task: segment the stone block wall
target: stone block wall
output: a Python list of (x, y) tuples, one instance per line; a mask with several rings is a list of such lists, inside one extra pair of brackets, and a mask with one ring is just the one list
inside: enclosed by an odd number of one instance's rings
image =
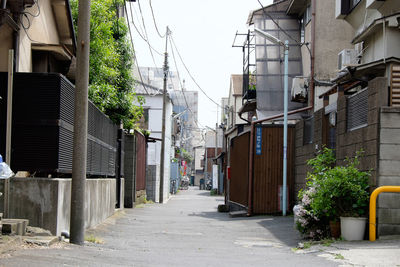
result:
[[(377, 186), (391, 185), (400, 186), (400, 108), (390, 107), (382, 107), (380, 111), (380, 134), (379, 157), (379, 176)], [(381, 193), (378, 198), (377, 206), (378, 228), (378, 235), (400, 235), (400, 193)]]
[(379, 112), (381, 106), (387, 105), (387, 87), (386, 78), (377, 78), (369, 82), (368, 87), (368, 126), (352, 131), (347, 131), (346, 124), (346, 111), (347, 97), (339, 97), (337, 105), (337, 128), (336, 132), (337, 136), (336, 142), (337, 142), (336, 156), (338, 165), (344, 164), (345, 157), (355, 157), (356, 152), (362, 149), (364, 152), (363, 156), (360, 161), (359, 169), (366, 171), (371, 170), (371, 176), (370, 183), (373, 188), (377, 185), (378, 158), (379, 134)]
[(313, 142), (310, 144), (304, 144), (304, 121), (302, 120), (296, 123), (295, 130), (295, 188), (295, 196), (297, 202), (297, 195), (300, 189), (305, 188), (307, 173), (312, 169), (307, 165), (307, 161), (315, 156), (316, 151), (321, 148), (322, 142), (322, 127), (324, 110), (322, 109), (314, 113), (314, 129)]
[(155, 202), (159, 202), (159, 198), (160, 174), (160, 166), (158, 165), (147, 165), (146, 168), (146, 190), (147, 200), (151, 200)]

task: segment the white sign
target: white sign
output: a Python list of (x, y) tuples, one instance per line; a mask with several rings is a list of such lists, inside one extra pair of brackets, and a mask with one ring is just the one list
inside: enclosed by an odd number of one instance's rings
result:
[(213, 165), (213, 169), (211, 170), (213, 170), (212, 183), (212, 187), (213, 189), (217, 189), (218, 187), (218, 165)]

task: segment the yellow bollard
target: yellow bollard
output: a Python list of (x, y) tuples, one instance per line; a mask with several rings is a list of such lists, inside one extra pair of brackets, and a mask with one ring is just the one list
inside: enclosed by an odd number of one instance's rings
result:
[(380, 186), (373, 191), (370, 197), (370, 205), (369, 226), (369, 240), (371, 241), (375, 241), (376, 239), (376, 200), (379, 194), (383, 192), (389, 192), (396, 193), (396, 192), (400, 193), (400, 186)]

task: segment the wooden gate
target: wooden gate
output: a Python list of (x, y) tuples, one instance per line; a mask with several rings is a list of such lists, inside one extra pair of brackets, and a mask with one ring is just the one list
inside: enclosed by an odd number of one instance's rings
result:
[(230, 145), (230, 161), (231, 175), (229, 191), (229, 200), (236, 203), (246, 207), (248, 206), (248, 185), (249, 143), (250, 133), (248, 132), (243, 134), (232, 139)]
[[(266, 125), (261, 128), (261, 150), (259, 149), (260, 154), (255, 153), (254, 158), (253, 207), (253, 214), (269, 214), (281, 212), (280, 203), (280, 198), (283, 176), (283, 126)], [(288, 205), (294, 193), (294, 172), (293, 168), (294, 164), (294, 127), (289, 126), (288, 131), (287, 156), (287, 171)], [(256, 140), (254, 150), (256, 153)]]

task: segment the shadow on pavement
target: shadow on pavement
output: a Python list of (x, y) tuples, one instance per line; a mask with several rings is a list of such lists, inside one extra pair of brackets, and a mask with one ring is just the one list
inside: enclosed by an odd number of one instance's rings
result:
[(290, 247), (296, 247), (301, 240), (300, 234), (294, 229), (294, 225), (293, 216), (281, 217), (283, 216), (270, 216), (264, 215), (248, 217), (237, 217), (233, 218), (229, 216), (229, 213), (221, 213), (216, 210), (215, 211), (201, 212), (195, 212), (187, 215), (190, 216), (195, 216), (222, 221), (253, 221), (264, 228), (271, 235), (278, 240), (283, 244)]

